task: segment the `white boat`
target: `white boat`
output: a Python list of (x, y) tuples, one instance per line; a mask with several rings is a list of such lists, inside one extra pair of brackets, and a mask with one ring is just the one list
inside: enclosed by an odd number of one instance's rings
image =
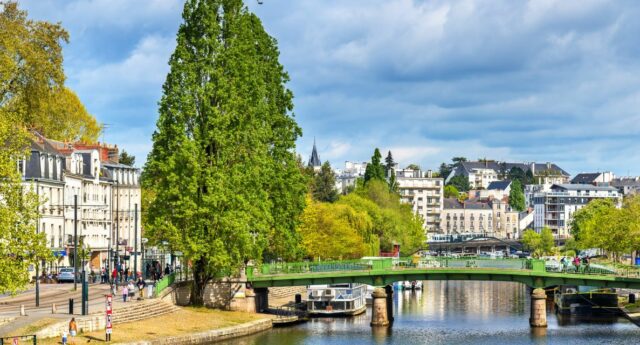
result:
[(307, 310), (310, 315), (315, 316), (344, 316), (357, 315), (366, 311), (366, 303), (367, 285), (351, 283), (345, 284), (317, 285), (308, 286), (308, 293)]
[(403, 291), (404, 290), (421, 290), (422, 288), (422, 281), (404, 281), (402, 284)]

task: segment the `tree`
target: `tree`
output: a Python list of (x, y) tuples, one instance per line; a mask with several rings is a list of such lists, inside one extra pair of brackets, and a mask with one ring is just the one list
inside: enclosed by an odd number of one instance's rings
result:
[(322, 165), (321, 169), (314, 177), (314, 182), (312, 188), (312, 193), (314, 200), (318, 201), (327, 202), (335, 202), (338, 198), (338, 193), (335, 186), (336, 184), (336, 177), (328, 161)]
[(448, 185), (444, 187), (444, 197), (447, 198), (456, 198), (459, 196), (459, 192), (455, 186), (451, 185)]
[(324, 203), (308, 200), (308, 204), (302, 215), (299, 230), (306, 255), (311, 258), (336, 259), (351, 259), (363, 257), (366, 250), (365, 241), (360, 233), (371, 227), (370, 219), (366, 212), (358, 211), (347, 205)]
[(447, 185), (451, 185), (455, 187), (456, 187), (457, 190), (461, 192), (465, 192), (469, 191), (470, 187), (469, 182), (467, 177), (462, 175), (456, 175), (450, 179)]
[(509, 196), (509, 205), (514, 209), (521, 212), (525, 210), (525, 199), (520, 182), (517, 180), (512, 181)]
[(440, 166), (439, 169), (439, 175), (444, 178), (446, 179), (450, 174), (452, 170), (452, 166), (443, 162)]
[(465, 157), (454, 157), (452, 158), (453, 166), (457, 167), (461, 165), (461, 163), (466, 162), (467, 162), (467, 158)]
[(135, 156), (129, 154), (124, 150), (120, 153), (119, 158), (119, 163), (130, 166), (134, 166), (135, 164)]
[(74, 92), (64, 86), (65, 77), (63, 67), (62, 43), (68, 42), (68, 33), (58, 24), (29, 20), (26, 12), (19, 9), (16, 2), (1, 3), (0, 22), (0, 48), (0, 108), (16, 115), (16, 120), (22, 125), (52, 139), (72, 141), (78, 140), (91, 141), (96, 140), (102, 128), (86, 110)]
[(153, 136), (153, 146), (144, 169), (144, 187), (153, 189), (155, 195), (147, 210), (150, 223), (147, 234), (156, 241), (163, 239), (173, 243), (193, 265), (192, 304), (202, 305), (205, 285), (216, 276), (235, 274), (248, 260), (259, 260), (263, 256), (289, 258), (297, 253), (300, 236), (296, 230), (305, 204), (306, 182), (294, 153), (295, 143), (301, 131), (292, 116), (292, 92), (285, 87), (288, 76), (280, 64), (276, 41), (265, 32), (259, 19), (246, 8), (240, 0), (215, 1), (187, 0), (184, 7), (183, 20), (177, 35), (177, 46), (169, 61), (170, 71), (164, 84), (156, 130)]
[(381, 162), (381, 156), (380, 152), (378, 148), (376, 148), (373, 155), (371, 159), (371, 163), (368, 164), (365, 170), (364, 180), (365, 184), (372, 180), (376, 179), (381, 181), (385, 181), (385, 170)]
[(390, 172), (389, 180), (388, 181), (389, 191), (397, 194), (399, 187), (396, 177), (396, 174), (394, 170), (392, 169)]
[(531, 229), (527, 230), (523, 233), (523, 237), (522, 242), (525, 248), (531, 252), (532, 256), (539, 257), (547, 255), (553, 251), (554, 245), (554, 240), (552, 231), (549, 228), (545, 227), (538, 233)]
[(517, 167), (512, 167), (509, 171), (507, 177), (512, 181), (516, 181), (520, 182), (521, 189), (522, 187), (525, 183), (525, 178), (526, 174), (525, 173), (521, 168)]
[(414, 163), (410, 164), (406, 167), (406, 169), (417, 170), (421, 170), (420, 166)]
[(391, 151), (388, 151), (388, 154), (386, 158), (385, 159), (385, 169), (387, 173), (387, 176), (389, 176), (389, 172), (393, 170), (395, 165)]

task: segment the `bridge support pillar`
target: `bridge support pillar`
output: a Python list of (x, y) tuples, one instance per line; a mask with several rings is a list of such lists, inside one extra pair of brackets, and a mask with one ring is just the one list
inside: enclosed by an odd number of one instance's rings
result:
[(251, 313), (256, 313), (256, 296), (253, 290), (251, 289), (247, 289), (245, 290), (246, 308), (246, 312)]
[(267, 309), (269, 305), (268, 298), (268, 288), (254, 288), (255, 298), (254, 296), (255, 302), (255, 311), (259, 313), (263, 312)]
[(373, 327), (388, 326), (389, 322), (387, 312), (387, 304), (386, 299), (387, 295), (384, 288), (375, 288), (372, 294), (373, 301), (372, 306), (372, 317), (370, 325)]
[(546, 296), (545, 289), (537, 288), (532, 291), (531, 297), (531, 312), (529, 321), (531, 327), (547, 327), (546, 308)]
[(385, 289), (386, 297), (386, 302), (387, 318), (390, 323), (393, 323), (394, 319), (393, 308), (393, 295), (394, 291), (392, 285), (386, 285), (384, 289)]

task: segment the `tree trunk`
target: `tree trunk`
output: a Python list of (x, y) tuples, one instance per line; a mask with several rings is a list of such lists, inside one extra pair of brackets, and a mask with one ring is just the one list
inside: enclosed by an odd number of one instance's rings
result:
[(204, 294), (206, 286), (210, 279), (206, 272), (206, 264), (204, 258), (200, 258), (200, 259), (194, 262), (193, 269), (193, 276), (194, 278), (191, 291), (191, 304), (195, 306), (204, 306)]

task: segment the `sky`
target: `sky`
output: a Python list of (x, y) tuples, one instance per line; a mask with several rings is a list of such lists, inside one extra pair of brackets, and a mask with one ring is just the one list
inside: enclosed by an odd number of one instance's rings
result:
[[(287, 86), (294, 92), (295, 117), (304, 132), (295, 149), (307, 160), (315, 137), (321, 159), (340, 169), (346, 161), (368, 161), (377, 146), (385, 154), (390, 150), (402, 167), (414, 162), (425, 169), (437, 169), (440, 164), (455, 156), (525, 162), (554, 162), (572, 174), (588, 171), (612, 171), (618, 175), (640, 175), (640, 20), (640, 2), (585, 0), (488, 1), (352, 0), (263, 0), (260, 6), (257, 1), (245, 0), (250, 10), (260, 16), (267, 31), (278, 40), (281, 62), (292, 78)], [(70, 32), (70, 43), (64, 46), (66, 81), (96, 118), (107, 126), (102, 139), (136, 155), (136, 164), (141, 167), (151, 148), (162, 84), (168, 71), (168, 60), (175, 47), (175, 36), (180, 23), (184, 0), (23, 0), (18, 3), (34, 19), (60, 22)]]

